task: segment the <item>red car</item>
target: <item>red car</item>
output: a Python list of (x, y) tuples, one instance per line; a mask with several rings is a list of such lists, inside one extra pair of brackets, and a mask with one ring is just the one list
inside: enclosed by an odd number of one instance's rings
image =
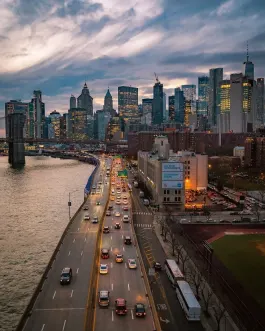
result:
[(119, 298), (115, 300), (115, 310), (117, 315), (126, 315), (127, 311), (126, 302), (126, 300), (122, 298)]
[(109, 257), (109, 250), (105, 248), (104, 247), (101, 251), (101, 258), (104, 259), (108, 259)]
[(123, 209), (124, 211), (128, 211), (128, 206), (124, 206)]

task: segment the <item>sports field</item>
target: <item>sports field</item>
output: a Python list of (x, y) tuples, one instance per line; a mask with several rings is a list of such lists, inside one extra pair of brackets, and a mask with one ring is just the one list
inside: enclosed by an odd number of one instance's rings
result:
[(231, 272), (250, 295), (254, 297), (259, 304), (265, 309), (265, 238), (265, 234), (245, 234), (241, 235), (226, 235), (210, 244), (214, 250), (214, 253)]

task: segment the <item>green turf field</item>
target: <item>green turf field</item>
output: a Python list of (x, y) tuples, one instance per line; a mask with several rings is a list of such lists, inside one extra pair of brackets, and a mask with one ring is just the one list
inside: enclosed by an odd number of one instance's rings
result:
[(265, 281), (264, 283), (265, 275), (265, 235), (249, 234), (251, 235), (227, 235), (215, 241), (211, 245), (216, 255), (222, 262), (234, 275), (239, 282), (243, 285), (247, 292), (251, 294), (260, 304), (265, 309)]

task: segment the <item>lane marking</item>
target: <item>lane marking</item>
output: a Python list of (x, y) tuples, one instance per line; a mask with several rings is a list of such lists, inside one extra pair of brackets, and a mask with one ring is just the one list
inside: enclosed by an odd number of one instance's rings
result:
[(75, 241), (75, 239), (73, 239), (73, 244)]
[(127, 268), (127, 263), (125, 263), (125, 268)]
[(72, 251), (69, 251), (68, 256), (70, 256), (71, 252)]
[(124, 245), (123, 247), (123, 251), (125, 251)]
[(112, 248), (111, 246), (111, 250), (112, 252)]
[(133, 320), (134, 319), (133, 312), (133, 310), (131, 310), (131, 315)]
[(87, 238), (86, 240), (86, 236), (84, 240), (86, 243)]
[(56, 291), (55, 291), (53, 296), (53, 300), (54, 299), (56, 295)]
[(113, 263), (111, 261), (111, 268), (113, 268)]
[(44, 330), (45, 326), (45, 324), (43, 324), (41, 330), (42, 331)]
[(130, 291), (130, 286), (128, 282), (128, 291)]
[(112, 237), (111, 235), (111, 239), (112, 241)]
[(113, 282), (111, 285), (112, 290), (113, 292)]
[(80, 229), (79, 227), (77, 231), (81, 230)]
[(79, 270), (79, 268), (77, 268), (76, 274), (78, 274)]
[(112, 309), (112, 323), (114, 320), (114, 313)]
[(35, 311), (62, 311), (77, 310), (84, 310), (87, 308), (83, 308), (83, 307), (81, 308), (49, 308), (35, 309)]
[(72, 289), (70, 297), (72, 298), (73, 296), (74, 289), (73, 291)]
[(124, 236), (122, 234), (122, 239), (124, 239)]
[(81, 257), (83, 255), (83, 251), (81, 251)]
[(62, 331), (64, 331), (66, 323), (66, 321), (65, 319), (63, 326)]

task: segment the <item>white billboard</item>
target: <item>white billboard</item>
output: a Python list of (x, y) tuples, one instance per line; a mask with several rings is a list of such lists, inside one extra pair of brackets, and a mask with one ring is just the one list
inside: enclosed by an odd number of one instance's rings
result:
[(183, 187), (183, 181), (162, 181), (162, 188), (165, 189), (182, 189)]
[(162, 172), (183, 172), (183, 163), (177, 162), (166, 162), (162, 163)]
[(162, 181), (182, 181), (183, 179), (183, 172), (163, 172), (162, 175)]

